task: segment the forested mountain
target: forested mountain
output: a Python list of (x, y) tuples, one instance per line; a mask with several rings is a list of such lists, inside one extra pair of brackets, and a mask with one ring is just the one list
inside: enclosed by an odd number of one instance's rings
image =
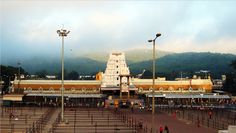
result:
[[(38, 57), (26, 60), (25, 60), (21, 62), (21, 67), (25, 69), (28, 73), (33, 74), (38, 73), (36, 72), (44, 71), (48, 74), (52, 74), (55, 75), (61, 72), (61, 59), (59, 58), (49, 58), (51, 57), (45, 58), (36, 58)], [(104, 69), (106, 64), (104, 62), (100, 62), (87, 58), (83, 57), (80, 57), (76, 58), (65, 58), (64, 64), (65, 68), (64, 66), (66, 72), (76, 71), (80, 74), (89, 74), (96, 73), (99, 71), (105, 70)], [(6, 64), (14, 66), (16, 64), (14, 63), (10, 64)]]
[[(205, 70), (210, 71), (210, 75), (218, 77), (222, 74), (224, 74), (232, 70), (229, 66), (232, 60), (236, 59), (236, 55), (228, 54), (211, 53), (207, 52), (197, 53), (190, 52), (188, 53), (176, 53), (167, 55), (156, 60), (156, 69), (157, 73), (181, 73), (179, 72), (187, 73), (187, 75), (192, 74), (193, 74), (200, 71), (201, 70)], [(137, 63), (131, 64), (130, 66), (131, 72), (135, 73), (140, 72), (144, 69), (152, 71), (152, 60), (148, 60), (150, 61), (145, 61)]]
[[(192, 75), (196, 72), (202, 70), (206, 70), (210, 71), (211, 75), (217, 77), (230, 71), (232, 69), (228, 66), (232, 60), (236, 59), (236, 55), (204, 52), (196, 53), (197, 52), (181, 53), (172, 53), (164, 52), (160, 58), (160, 51), (159, 53), (159, 57), (156, 62), (156, 69), (158, 74), (162, 76), (168, 75), (177, 76), (181, 71), (187, 75)], [(69, 58), (65, 58), (65, 69), (67, 72), (76, 71), (80, 74), (94, 74), (100, 71), (104, 71), (106, 66), (105, 55), (107, 56), (106, 59), (107, 60), (109, 54), (105, 54), (100, 56), (90, 56), (94, 54), (91, 54), (86, 57)], [(35, 73), (43, 70), (50, 74), (58, 74), (61, 70), (61, 62), (60, 58), (41, 58), (37, 57), (39, 58), (34, 58), (22, 61), (21, 64), (22, 68), (27, 72), (31, 74), (35, 74)], [(126, 52), (127, 62), (130, 69), (132, 75), (136, 75), (142, 72), (144, 69), (148, 71), (152, 71), (152, 52), (148, 50), (147, 54), (141, 52), (131, 52), (130, 53)], [(16, 62), (6, 64), (2, 65), (9, 65), (16, 66)], [(141, 55), (143, 54), (143, 58)]]

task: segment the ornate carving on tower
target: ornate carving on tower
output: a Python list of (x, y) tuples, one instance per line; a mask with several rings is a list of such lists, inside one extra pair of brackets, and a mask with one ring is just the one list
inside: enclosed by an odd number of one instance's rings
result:
[[(125, 54), (123, 52), (120, 52), (116, 53), (111, 53), (108, 60), (107, 65), (105, 72), (102, 77), (103, 77), (102, 82), (102, 87), (120, 87), (120, 75), (130, 75), (130, 72), (128, 67), (127, 66), (125, 58)], [(128, 82), (128, 80), (122, 79), (122, 84), (127, 84)]]

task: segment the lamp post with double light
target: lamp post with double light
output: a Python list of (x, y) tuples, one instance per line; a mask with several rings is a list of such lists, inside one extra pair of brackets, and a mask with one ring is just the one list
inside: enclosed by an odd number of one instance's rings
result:
[(61, 84), (61, 122), (64, 123), (64, 37), (65, 37), (70, 33), (68, 32), (71, 32), (64, 29), (60, 29), (62, 30), (57, 30), (57, 34), (58, 33), (61, 38), (62, 36), (62, 48), (61, 63), (61, 71), (62, 75), (61, 79), (62, 77)]
[(158, 37), (162, 35), (159, 33), (157, 33), (155, 38), (152, 40), (148, 40), (148, 42), (153, 42), (153, 75), (152, 90), (152, 132), (155, 132), (154, 127), (155, 112), (155, 99), (154, 95), (155, 89), (154, 90), (155, 84), (155, 57), (156, 59), (155, 54), (155, 42), (157, 38)]
[(21, 67), (21, 63), (19, 62), (17, 63), (18, 67), (18, 86), (17, 93), (21, 92), (20, 91), (20, 86), (21, 76), (20, 71)]

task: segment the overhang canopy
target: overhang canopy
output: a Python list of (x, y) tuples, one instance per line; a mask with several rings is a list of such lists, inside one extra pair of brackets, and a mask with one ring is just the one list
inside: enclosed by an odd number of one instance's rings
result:
[[(101, 90), (104, 91), (109, 91), (120, 90), (120, 87), (102, 87)], [(128, 90), (137, 91), (138, 89), (138, 88), (131, 86), (133, 87), (129, 87)]]
[(103, 91), (107, 91), (112, 90), (112, 91), (116, 90), (120, 90), (120, 88), (118, 87), (102, 87), (101, 90)]
[(24, 95), (4, 95), (3, 97), (3, 101), (22, 101), (22, 99)]
[[(73, 98), (101, 98), (107, 96), (103, 94), (64, 94), (64, 97)], [(52, 97), (61, 97), (61, 94), (52, 94), (38, 93), (30, 93), (26, 95), (29, 96), (37, 96)]]
[[(227, 99), (231, 98), (227, 95), (223, 95), (209, 94), (154, 94), (154, 98), (155, 97), (171, 98), (181, 98), (179, 99), (184, 98), (199, 98), (210, 99), (208, 98), (213, 99)], [(153, 95), (151, 94), (147, 94), (147, 97), (152, 97)]]

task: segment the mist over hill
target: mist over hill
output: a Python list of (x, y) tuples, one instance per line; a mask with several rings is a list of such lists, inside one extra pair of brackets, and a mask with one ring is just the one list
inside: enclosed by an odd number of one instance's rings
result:
[[(202, 70), (206, 70), (210, 71), (211, 75), (219, 78), (221, 74), (225, 74), (232, 69), (228, 66), (232, 60), (236, 59), (236, 55), (231, 54), (211, 53), (207, 52), (203, 52), (195, 53), (197, 52), (179, 53), (174, 53), (161, 51), (157, 51), (156, 69), (160, 76), (166, 76), (174, 73), (178, 75), (181, 71), (184, 73), (193, 74), (198, 71)], [(79, 56), (81, 57), (65, 57), (65, 68), (66, 72), (76, 71), (80, 74), (94, 74), (100, 71), (104, 72), (106, 67), (106, 63), (109, 57), (109, 53), (90, 53)], [(21, 65), (28, 73), (33, 74), (40, 71), (45, 70), (49, 74), (56, 74), (60, 73), (61, 69), (61, 60), (58, 56), (58, 58), (49, 57), (45, 58), (35, 57), (34, 57), (21, 61)], [(136, 75), (142, 72), (144, 69), (148, 71), (152, 71), (152, 50), (131, 50), (131, 51), (125, 51), (127, 63), (130, 69), (132, 75)], [(16, 61), (11, 60), (7, 62), (2, 62), (3, 65), (7, 65), (16, 66)]]
[[(150, 60), (153, 58), (153, 50), (151, 49), (135, 49), (137, 50), (133, 50), (127, 51), (125, 52), (126, 58), (126, 59), (129, 65), (130, 64), (140, 62)], [(162, 51), (158, 50), (156, 50), (156, 57), (157, 59), (167, 55), (172, 54), (171, 52)]]
[[(25, 69), (28, 73), (33, 74), (34, 74), (40, 71), (46, 71), (48, 75), (49, 74), (55, 74), (60, 73), (61, 69), (61, 59), (59, 58), (44, 58), (34, 57), (34, 58), (22, 61), (21, 63), (21, 67)], [(70, 72), (74, 70), (78, 72), (80, 74), (93, 74), (98, 72), (99, 71), (103, 71), (103, 70), (105, 67), (105, 63), (103, 62), (99, 62), (88, 58), (82, 57), (78, 57), (76, 58), (65, 58), (64, 65), (65, 65), (64, 67), (66, 72)], [(5, 64), (3, 65), (7, 65), (16, 66), (14, 61), (13, 63)]]
[[(198, 53), (190, 52), (188, 53), (176, 53), (167, 55), (160, 58), (156, 60), (156, 72), (159, 73), (164, 73), (168, 74), (172, 73), (173, 74), (180, 75), (179, 72), (187, 73), (187, 75), (192, 75), (201, 70), (205, 70), (210, 71), (210, 74), (214, 77), (220, 77), (220, 75), (225, 74), (230, 71), (232, 70), (229, 66), (232, 60), (236, 59), (236, 55), (215, 53), (204, 52)], [(130, 69), (132, 73), (141, 73), (143, 69), (147, 70), (152, 71), (152, 60), (148, 60), (150, 61), (146, 61), (130, 64)]]
[[(136, 49), (132, 50), (124, 51), (126, 58), (126, 60), (129, 64), (134, 63), (140, 62), (142, 61), (151, 60), (152, 58), (152, 49)], [(84, 57), (101, 62), (105, 62), (106, 63), (109, 57), (110, 52), (93, 52), (89, 53), (80, 55), (80, 57)], [(164, 51), (157, 50), (156, 51), (156, 58), (160, 58), (166, 55), (171, 54), (173, 53)]]

